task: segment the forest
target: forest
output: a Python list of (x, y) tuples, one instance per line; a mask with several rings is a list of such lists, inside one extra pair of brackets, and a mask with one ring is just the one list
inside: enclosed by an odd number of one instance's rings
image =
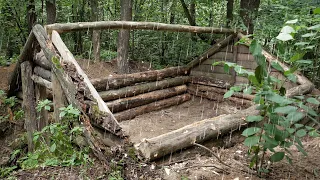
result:
[(111, 180), (134, 179), (285, 179), (318, 179), (320, 175), (318, 163), (320, 159), (320, 89), (320, 0), (314, 0), (111, 0), (23, 0), (0, 0), (0, 143), (4, 145), (0, 149), (0, 179), (107, 179)]

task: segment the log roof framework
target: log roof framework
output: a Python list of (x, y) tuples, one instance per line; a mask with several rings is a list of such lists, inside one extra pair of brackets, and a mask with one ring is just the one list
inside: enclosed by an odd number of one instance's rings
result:
[[(116, 118), (123, 116), (112, 113), (96, 88), (105, 88), (98, 85), (102, 82), (106, 82), (110, 85), (106, 89), (113, 86), (119, 88), (139, 82), (134, 79), (135, 75), (127, 75), (99, 80), (90, 81), (62, 40), (59, 33), (74, 31), (96, 29), (137, 29), (200, 33), (214, 33), (231, 34), (216, 44), (184, 67), (179, 67), (167, 75), (167, 71), (160, 70), (155, 72), (151, 79), (140, 79), (140, 82), (145, 81), (160, 80), (166, 77), (171, 77), (182, 76), (172, 79), (172, 85), (163, 85), (164, 88), (183, 85), (188, 83), (211, 85), (215, 87), (221, 87), (225, 88), (237, 83), (237, 81), (245, 83), (238, 78), (233, 71), (228, 77), (227, 82), (220, 82), (221, 76), (216, 73), (219, 69), (211, 69), (206, 71), (212, 60), (216, 58), (222, 58), (218, 54), (224, 54), (226, 58), (229, 54), (231, 62), (241, 62), (239, 52), (242, 52), (241, 48), (233, 46), (232, 52), (227, 47), (239, 39), (246, 37), (242, 34), (235, 30), (223, 28), (203, 27), (199, 27), (148, 22), (106, 21), (101, 22), (85, 22), (47, 25), (44, 29), (41, 25), (35, 25), (32, 30), (24, 47), (9, 83), (9, 88), (8, 95), (14, 95), (21, 88), (21, 83), (25, 77), (21, 77), (21, 64), (24, 69), (29, 66), (24, 62), (34, 63), (41, 58), (37, 57), (41, 53), (45, 60), (39, 61), (45, 69), (51, 71), (51, 77), (45, 79), (40, 76), (30, 74), (32, 81), (36, 84), (40, 84), (47, 88), (52, 90), (55, 109), (67, 104), (72, 104), (82, 112), (81, 119), (85, 127), (86, 140), (97, 156), (102, 157), (103, 144), (100, 137), (96, 137), (94, 126), (107, 131), (112, 137), (112, 143), (108, 143), (103, 145), (110, 146), (123, 143), (126, 136)], [(227, 133), (231, 129), (236, 129), (245, 123), (243, 116), (258, 114), (254, 105), (247, 110), (235, 115), (225, 115), (205, 120), (199, 123), (189, 125), (180, 129), (174, 131), (151, 139), (144, 139), (141, 143), (135, 144), (136, 149), (148, 160), (153, 160), (179, 149), (191, 146), (196, 142), (201, 142), (213, 137), (219, 136), (221, 132)], [(297, 84), (291, 85), (287, 93), (287, 97), (308, 92), (314, 88), (313, 84), (299, 72), (295, 72), (297, 79)], [(269, 63), (277, 61), (283, 69), (288, 70), (289, 66), (283, 63), (276, 57), (264, 50), (263, 53)], [(180, 103), (190, 99), (188, 95), (181, 95), (176, 97)], [(187, 130), (191, 133), (181, 136), (181, 134)], [(180, 87), (179, 94), (183, 93), (181, 89), (187, 89), (184, 87)], [(192, 129), (200, 129), (201, 132), (192, 131)], [(150, 92), (158, 89), (146, 89)], [(248, 53), (247, 59), (250, 60), (250, 53)], [(247, 46), (251, 42), (247, 38)], [(30, 127), (32, 133), (35, 127)], [(208, 136), (203, 137), (204, 131)], [(23, 82), (22, 87), (27, 87)], [(171, 140), (178, 142), (173, 144)], [(28, 95), (24, 91), (24, 96)], [(112, 94), (107, 97), (112, 98)], [(147, 106), (142, 103), (141, 106)], [(209, 60), (209, 64), (205, 63)], [(162, 107), (157, 107), (156, 110)]]

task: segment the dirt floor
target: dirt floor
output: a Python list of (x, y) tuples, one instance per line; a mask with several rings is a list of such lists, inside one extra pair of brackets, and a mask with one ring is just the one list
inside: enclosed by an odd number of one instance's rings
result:
[[(320, 138), (303, 138), (303, 144), (309, 156), (305, 157), (295, 148), (292, 148), (293, 162), (293, 166), (284, 160), (278, 163), (273, 164), (269, 163), (270, 173), (259, 178), (248, 169), (250, 159), (247, 154), (248, 148), (243, 145), (244, 138), (239, 134), (242, 132), (237, 132), (218, 139), (214, 139), (206, 143), (205, 146), (210, 149), (210, 152), (202, 147), (192, 147), (170, 155), (152, 163), (140, 163), (136, 164), (137, 169), (130, 169), (129, 175), (141, 170), (138, 176), (128, 176), (128, 179), (142, 179), (159, 180), (163, 179), (172, 180), (183, 180), (188, 179), (195, 180), (206, 179), (210, 180), (217, 179), (235, 180), (240, 179), (284, 179), (296, 180), (305, 179), (320, 179)], [(228, 113), (235, 113), (241, 107), (233, 107), (233, 104), (227, 101), (219, 104), (205, 99), (195, 97), (191, 100), (180, 105), (155, 112), (148, 113), (137, 117), (133, 120), (122, 122), (125, 131), (131, 135), (132, 141), (137, 142), (141, 139), (154, 137), (200, 120)], [(106, 169), (97, 161), (92, 166), (82, 167), (54, 167), (40, 168), (32, 170), (20, 170), (12, 174), (11, 179), (108, 179), (108, 174), (106, 174)], [(87, 64), (87, 60), (79, 60), (81, 65), (87, 73), (90, 78), (96, 78), (113, 74), (117, 74), (114, 70), (115, 62), (106, 62), (91, 64), (86, 69)], [(8, 136), (0, 138), (0, 166), (7, 161), (13, 149), (10, 145), (18, 135), (23, 127), (20, 123), (13, 123), (13, 133)], [(14, 66), (8, 67), (0, 67), (0, 89), (7, 89), (7, 79)], [(133, 64), (135, 71), (148, 70), (149, 64)], [(222, 163), (211, 154), (213, 153), (221, 159)]]

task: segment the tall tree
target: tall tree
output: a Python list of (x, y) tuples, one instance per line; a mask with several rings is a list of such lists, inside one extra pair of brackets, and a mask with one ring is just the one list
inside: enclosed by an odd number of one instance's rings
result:
[[(129, 73), (129, 44), (130, 34), (130, 30), (127, 30), (121, 29), (118, 35), (117, 61), (118, 71), (119, 73), (124, 74)], [(121, 0), (121, 20), (124, 21), (131, 21), (132, 19), (132, 0)]]
[[(101, 31), (97, 30), (93, 30), (92, 35), (92, 41), (93, 51), (94, 61), (100, 61), (100, 37)], [(99, 19), (99, 15), (98, 0), (92, 0), (90, 1), (91, 9), (91, 21), (98, 21)]]
[(226, 14), (227, 18), (227, 23), (226, 21), (227, 27), (230, 27), (230, 25), (233, 20), (233, 14), (234, 0), (228, 0), (227, 3), (227, 16)]
[(240, 5), (240, 15), (242, 18), (244, 23), (248, 30), (247, 29), (247, 34), (252, 34), (254, 30), (254, 20), (256, 19), (258, 11), (260, 4), (260, 0), (241, 0)]
[(27, 6), (27, 17), (28, 31), (29, 33), (32, 29), (32, 28), (36, 21), (36, 16), (35, 5), (35, 1), (33, 0), (29, 0)]
[(47, 20), (47, 24), (52, 24), (56, 22), (56, 0), (46, 0), (46, 6)]

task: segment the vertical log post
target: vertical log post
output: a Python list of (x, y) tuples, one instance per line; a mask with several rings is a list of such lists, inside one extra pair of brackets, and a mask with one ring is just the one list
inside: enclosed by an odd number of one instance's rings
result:
[(32, 73), (32, 67), (31, 62), (27, 61), (26, 61), (21, 64), (21, 74), (22, 82), (23, 100), (23, 104), (22, 104), (25, 114), (25, 125), (27, 132), (28, 149), (30, 152), (34, 150), (33, 138), (33, 134), (37, 128), (36, 106), (35, 97), (35, 92), (33, 80), (31, 79)]
[[(42, 108), (43, 109), (39, 112), (38, 113), (38, 117), (39, 119), (37, 128), (40, 132), (44, 127), (48, 125), (48, 111), (46, 109)], [(39, 84), (37, 84), (35, 85), (36, 101), (37, 99), (36, 103), (40, 103), (39, 102), (44, 100), (47, 99), (46, 87), (43, 86)]]
[[(234, 43), (238, 41), (238, 38), (235, 38), (233, 44), (233, 61), (231, 62), (236, 63), (237, 63), (238, 51), (238, 45), (234, 45), (236, 44)], [(234, 69), (232, 68), (231, 72), (230, 72), (232, 76), (233, 81), (232, 84), (233, 86), (236, 82), (236, 73)]]
[(52, 88), (53, 98), (54, 116), (53, 115), (55, 123), (56, 122), (60, 122), (61, 118), (60, 117), (60, 108), (65, 106), (67, 103), (66, 96), (65, 98), (64, 92), (59, 82), (59, 81), (56, 76), (55, 73), (52, 73), (51, 77), (52, 81)]

